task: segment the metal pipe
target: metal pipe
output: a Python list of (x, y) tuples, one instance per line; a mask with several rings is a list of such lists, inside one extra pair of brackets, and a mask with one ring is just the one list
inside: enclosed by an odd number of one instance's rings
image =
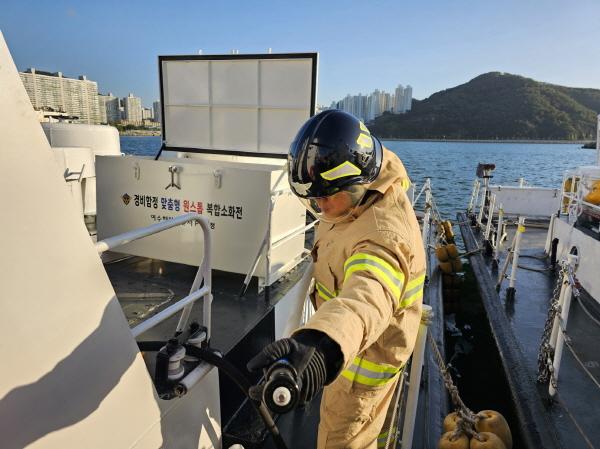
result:
[(428, 327), (434, 315), (431, 306), (423, 304), (422, 315), (417, 337), (415, 345), (411, 359), (411, 363), (404, 421), (403, 425), (401, 449), (409, 449), (412, 447), (414, 431), (422, 371), (422, 367), (424, 362), (424, 355), (427, 338)]
[(597, 118), (598, 118), (597, 125), (597, 133), (596, 142), (597, 156), (597, 160), (596, 164), (600, 166), (600, 113)]
[[(183, 308), (182, 314), (178, 322), (176, 332), (182, 332), (185, 328), (195, 301), (199, 298), (206, 295), (203, 307), (203, 324), (207, 330), (207, 339), (210, 339), (211, 329), (211, 305), (212, 299), (211, 250), (210, 225), (207, 218), (194, 213), (189, 213), (171, 219), (120, 234), (97, 242), (95, 246), (99, 254), (112, 249), (140, 239), (189, 222), (198, 222), (203, 230), (203, 255), (202, 262), (195, 276), (189, 295), (132, 329), (132, 334), (136, 337)], [(201, 291), (199, 287), (204, 280), (204, 285)]]
[(506, 272), (512, 256), (512, 253), (514, 245), (514, 239), (513, 239), (507, 253), (507, 255), (503, 263), (502, 268), (499, 272), (498, 274), (498, 278), (496, 286), (496, 290), (499, 291), (502, 283), (506, 275)]
[(299, 235), (303, 232), (305, 232), (314, 227), (318, 223), (318, 219), (306, 225), (295, 229), (295, 230), (276, 241), (271, 245), (271, 248), (274, 249), (286, 243), (290, 240)]
[(205, 362), (200, 362), (200, 364), (187, 374), (184, 378), (179, 381), (178, 387), (183, 387), (182, 393), (185, 393), (189, 391), (201, 380), (206, 376), (213, 367), (213, 366)]
[(495, 194), (491, 194), (490, 197), (490, 201), (488, 209), (486, 227), (484, 236), (485, 240), (489, 240), (490, 239), (490, 235), (493, 218), (495, 208), (496, 196)]
[(426, 178), (425, 185), (425, 212), (423, 220), (422, 233), (422, 240), (426, 248), (428, 244), (429, 232), (429, 228), (431, 208), (431, 185), (430, 178)]
[(467, 210), (467, 214), (469, 214), (472, 212), (473, 208), (476, 204), (479, 193), (479, 191), (480, 183), (478, 179), (474, 179), (473, 186), (471, 196)]
[(551, 251), (553, 236), (554, 226), (556, 217), (557, 217), (556, 213), (555, 213), (553, 214), (552, 214), (550, 219), (548, 231), (544, 250), (546, 255), (550, 255)]
[[(570, 307), (572, 296), (572, 292), (571, 279), (568, 280), (563, 300), (563, 304), (561, 308), (560, 316), (554, 319), (559, 321), (559, 325), (564, 330), (566, 330), (567, 326)], [(565, 337), (562, 331), (558, 328), (557, 336), (555, 354), (554, 352), (553, 370), (552, 374), (554, 378), (554, 383), (558, 382), (558, 378), (564, 344)], [(572, 270), (574, 268), (578, 257), (574, 255), (568, 255), (568, 263)], [(550, 381), (549, 390), (550, 397), (554, 397), (556, 393), (556, 389), (553, 385)]]
[(514, 291), (515, 284), (519, 258), (520, 244), (522, 235), (525, 231), (525, 227), (524, 225), (525, 221), (524, 217), (520, 216), (519, 219), (516, 233), (515, 238), (512, 261), (511, 272), (509, 280), (509, 288)]
[(119, 235), (107, 238), (96, 243), (95, 247), (99, 254), (134, 241), (192, 221), (197, 221), (202, 225), (203, 222), (208, 228), (208, 223), (207, 219), (191, 212), (174, 218), (172, 219), (153, 224), (143, 228), (137, 229), (120, 234)]
[(477, 223), (478, 227), (482, 227), (482, 220), (484, 212), (487, 194), (488, 189), (487, 188), (487, 184), (488, 178), (484, 179), (484, 183), (480, 206), (477, 219)]
[(500, 246), (502, 241), (503, 231), (503, 224), (504, 212), (502, 203), (500, 203), (498, 210), (498, 219), (497, 226), (496, 239), (494, 251), (494, 260), (499, 261)]
[[(202, 282), (208, 290), (207, 298), (205, 298), (203, 306), (203, 324), (207, 330), (207, 340), (210, 341), (211, 331), (212, 276), (211, 262), (211, 254), (212, 250), (210, 234), (210, 225), (207, 219), (196, 216), (194, 221), (199, 222), (203, 232), (204, 246), (203, 251), (204, 251), (202, 263), (195, 275), (189, 294), (191, 294), (199, 289)], [(177, 326), (176, 332), (183, 332), (186, 326), (193, 307), (193, 303), (190, 304), (184, 308)]]
[(182, 299), (141, 323), (137, 326), (131, 329), (132, 336), (137, 337), (151, 328), (170, 317), (181, 310), (185, 308), (188, 304), (192, 304), (200, 298), (209, 294), (210, 290), (205, 286)]

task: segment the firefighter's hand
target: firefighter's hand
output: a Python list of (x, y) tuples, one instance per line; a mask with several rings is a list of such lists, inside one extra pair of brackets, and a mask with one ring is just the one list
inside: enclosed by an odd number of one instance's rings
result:
[(342, 360), (341, 352), (338, 345), (325, 334), (317, 331), (308, 330), (299, 332), (292, 337), (279, 340), (268, 345), (258, 354), (248, 362), (247, 366), (250, 371), (256, 371), (262, 368), (267, 369), (278, 360), (285, 359), (295, 369), (301, 385), (300, 396), (300, 403), (304, 404), (310, 401), (324, 385), (330, 382), (341, 366)]

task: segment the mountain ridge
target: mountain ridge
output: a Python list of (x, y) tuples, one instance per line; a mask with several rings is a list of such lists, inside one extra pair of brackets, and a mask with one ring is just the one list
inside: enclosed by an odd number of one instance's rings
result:
[(375, 119), (369, 126), (372, 132), (382, 138), (452, 139), (553, 140), (582, 140), (595, 138), (597, 115), (600, 111), (600, 89), (567, 87), (538, 81), (518, 75), (502, 72), (489, 72), (480, 75), (463, 84), (440, 91), (423, 100), (413, 102), (412, 110), (404, 114), (385, 114)]

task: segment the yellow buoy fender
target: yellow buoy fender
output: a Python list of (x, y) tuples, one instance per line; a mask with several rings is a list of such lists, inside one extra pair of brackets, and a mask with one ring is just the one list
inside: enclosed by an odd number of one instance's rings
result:
[(513, 445), (511, 432), (507, 422), (503, 416), (499, 412), (492, 410), (483, 410), (476, 414), (478, 419), (475, 425), (477, 432), (489, 432), (494, 434), (502, 440), (506, 449), (512, 449), (512, 445)]
[(449, 258), (448, 252), (447, 250), (447, 246), (440, 246), (435, 249), (437, 258), (441, 262), (447, 262)]
[(441, 438), (438, 443), (438, 449), (469, 449), (469, 438), (464, 434), (455, 435), (454, 431), (450, 431), (443, 434)]
[(447, 238), (451, 238), (455, 236), (454, 235), (452, 228), (452, 223), (448, 220), (442, 222), (442, 227), (443, 225), (445, 235)]
[(590, 191), (583, 199), (585, 201), (591, 203), (595, 205), (600, 205), (600, 180), (596, 180), (592, 185), (592, 187)]
[(449, 258), (457, 258), (459, 257), (459, 253), (458, 249), (455, 244), (449, 244), (446, 246), (446, 250)]
[(448, 432), (452, 431), (456, 429), (456, 423), (457, 421), (459, 416), (456, 412), (452, 412), (445, 417), (443, 422), (443, 426), (444, 432)]
[(463, 270), (463, 266), (462, 262), (460, 258), (455, 258), (457, 259), (452, 259), (452, 267), (454, 272), (460, 272)]
[(475, 437), (471, 438), (469, 449), (507, 449), (501, 439), (493, 433), (487, 432), (482, 432), (478, 434), (481, 440), (481, 441)]
[(439, 262), (439, 266), (443, 273), (450, 274), (454, 273), (453, 272), (453, 266), (452, 262)]

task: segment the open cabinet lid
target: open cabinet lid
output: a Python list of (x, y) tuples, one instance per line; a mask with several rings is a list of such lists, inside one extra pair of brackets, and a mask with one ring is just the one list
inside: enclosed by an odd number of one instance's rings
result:
[(202, 153), (229, 154), (268, 157), (285, 158), (290, 144), (303, 123), (315, 113), (317, 85), (318, 53), (292, 53), (288, 54), (272, 54), (159, 56), (159, 68), (162, 115), (162, 137), (165, 150)]

